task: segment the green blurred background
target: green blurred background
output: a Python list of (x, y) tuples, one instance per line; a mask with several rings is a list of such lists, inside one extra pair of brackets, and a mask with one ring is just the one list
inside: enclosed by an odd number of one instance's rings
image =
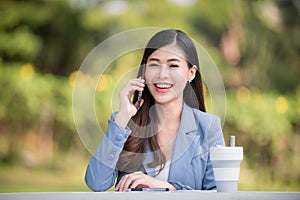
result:
[[(72, 92), (75, 76), (83, 60), (94, 47), (114, 34), (134, 28), (151, 27), (173, 28), (182, 29), (206, 49), (218, 67), (223, 78), (226, 90), (226, 117), (223, 129), (227, 144), (229, 135), (237, 135), (237, 145), (244, 147), (244, 159), (242, 163), (239, 185), (239, 190), (280, 191), (300, 191), (300, 84), (299, 80), (300, 74), (300, 30), (299, 23), (300, 3), (296, 0), (154, 0), (147, 1), (134, 0), (0, 0), (0, 7), (0, 192), (45, 191), (89, 191), (83, 180), (85, 169), (90, 156), (77, 135), (72, 115)], [(122, 62), (114, 62), (110, 71), (101, 80), (97, 88), (97, 112), (101, 113), (100, 122), (105, 128), (110, 113), (106, 112), (108, 93), (123, 73), (141, 61), (139, 56), (126, 57)]]

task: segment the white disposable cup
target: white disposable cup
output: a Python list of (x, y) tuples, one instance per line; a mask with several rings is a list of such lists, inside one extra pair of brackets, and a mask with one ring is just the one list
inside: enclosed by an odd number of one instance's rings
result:
[(240, 171), (240, 164), (243, 159), (243, 147), (212, 147), (210, 150), (210, 158), (212, 162), (213, 166), (213, 169), (218, 192), (234, 192), (238, 191), (238, 183)]

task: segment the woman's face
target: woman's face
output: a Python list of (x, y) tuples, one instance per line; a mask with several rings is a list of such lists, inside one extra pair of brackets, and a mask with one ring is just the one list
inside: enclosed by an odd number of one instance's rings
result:
[(150, 92), (154, 98), (156, 102), (160, 104), (164, 104), (169, 103), (175, 101), (182, 101), (183, 97), (183, 91), (187, 82), (194, 79), (197, 68), (196, 65), (189, 69), (184, 53), (176, 44), (172, 44), (160, 48), (153, 52), (149, 57), (147, 61), (145, 75), (147, 86)]

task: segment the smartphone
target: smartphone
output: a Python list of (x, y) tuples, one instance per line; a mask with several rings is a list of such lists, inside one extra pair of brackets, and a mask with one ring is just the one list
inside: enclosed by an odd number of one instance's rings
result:
[[(142, 92), (139, 92), (138, 94), (138, 98), (137, 103), (138, 101), (137, 110), (139, 110), (141, 106)], [(141, 75), (140, 79), (144, 79), (145, 80), (144, 76), (145, 78), (145, 66), (146, 68), (145, 64), (143, 67), (142, 65), (142, 77)]]
[(139, 110), (141, 106), (142, 92), (139, 92), (138, 94), (138, 98), (137, 103), (138, 101), (137, 110)]
[(127, 191), (125, 192), (137, 191), (152, 192), (158, 192), (169, 191), (169, 188), (130, 188), (125, 190)]

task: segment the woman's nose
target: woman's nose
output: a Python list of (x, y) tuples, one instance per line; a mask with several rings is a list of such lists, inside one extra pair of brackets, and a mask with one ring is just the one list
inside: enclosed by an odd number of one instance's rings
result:
[(169, 77), (169, 70), (167, 66), (162, 65), (160, 68), (159, 73), (159, 78), (164, 79)]

